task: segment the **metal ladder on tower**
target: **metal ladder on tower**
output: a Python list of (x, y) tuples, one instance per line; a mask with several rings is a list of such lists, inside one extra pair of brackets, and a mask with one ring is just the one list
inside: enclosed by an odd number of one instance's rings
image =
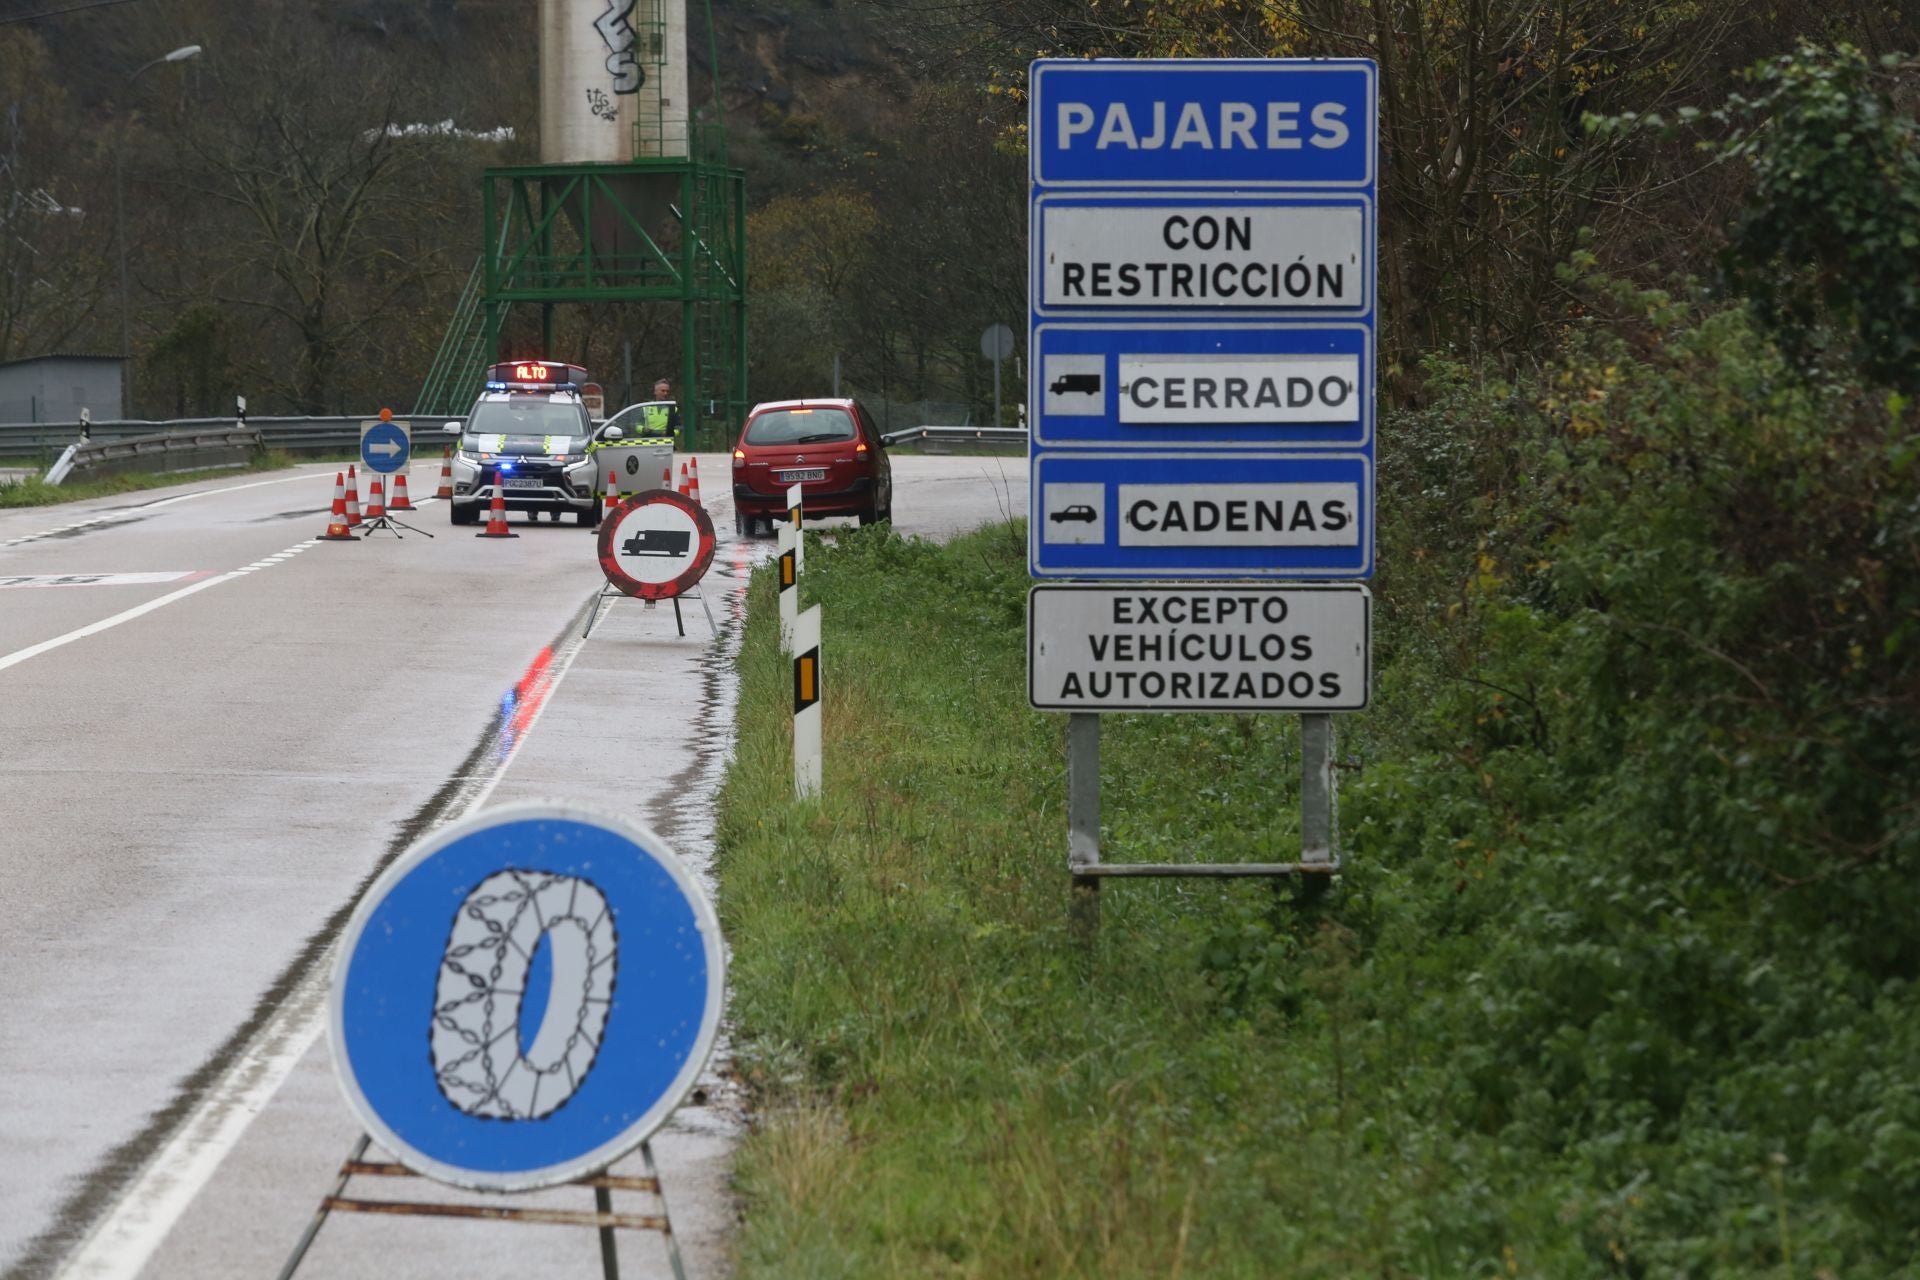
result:
[(446, 333), (414, 404), (413, 415), (425, 418), (464, 413), (477, 392), (479, 379), (491, 353), (486, 350), (487, 323), (482, 298), (484, 261), (478, 257), (458, 300)]

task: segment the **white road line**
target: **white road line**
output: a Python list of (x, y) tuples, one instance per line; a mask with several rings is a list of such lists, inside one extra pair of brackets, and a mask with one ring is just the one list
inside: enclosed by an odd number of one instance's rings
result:
[[(329, 976), (335, 962), (330, 944), (277, 1010), (248, 1041), (226, 1072), (209, 1088), (178, 1129), (59, 1272), (60, 1280), (133, 1280), (325, 1028)], [(488, 774), (467, 775), (468, 780), (481, 782), (450, 822), (477, 811), (490, 797), (533, 732), (584, 643), (575, 634), (547, 680), (543, 698), (498, 765)]]
[[(229, 581), (263, 566), (263, 561), (253, 565), (204, 579), (91, 624), (13, 652), (0, 657), (0, 670), (4, 670), (37, 656), (136, 619), (194, 594)], [(298, 548), (303, 549), (314, 540), (309, 540)]]

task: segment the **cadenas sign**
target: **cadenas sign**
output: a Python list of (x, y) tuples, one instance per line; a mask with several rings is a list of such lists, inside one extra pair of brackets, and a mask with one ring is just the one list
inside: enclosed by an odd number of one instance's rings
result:
[(604, 66), (613, 77), (613, 92), (626, 95), (636, 93), (645, 81), (645, 74), (637, 56), (638, 35), (630, 20), (637, 0), (609, 0), (606, 10), (594, 23), (609, 52)]

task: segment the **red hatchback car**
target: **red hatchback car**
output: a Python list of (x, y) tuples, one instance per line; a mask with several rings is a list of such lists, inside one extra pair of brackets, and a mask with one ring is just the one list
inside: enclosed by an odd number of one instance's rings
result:
[(890, 466), (880, 435), (864, 407), (852, 399), (770, 401), (753, 407), (734, 450), (732, 463), (737, 533), (751, 536), (763, 522), (770, 533), (774, 519), (785, 516), (787, 487), (799, 482), (806, 516), (857, 516), (862, 525), (892, 518), (892, 484)]

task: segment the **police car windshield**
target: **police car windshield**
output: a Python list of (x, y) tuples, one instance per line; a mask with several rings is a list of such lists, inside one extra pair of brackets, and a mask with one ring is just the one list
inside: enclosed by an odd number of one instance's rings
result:
[(852, 421), (844, 410), (836, 408), (767, 411), (755, 417), (747, 430), (746, 441), (753, 444), (774, 445), (841, 441), (853, 439), (855, 434)]
[(505, 401), (485, 400), (475, 406), (466, 426), (467, 447), (473, 447), (471, 438), (482, 435), (531, 438), (564, 437), (578, 449), (584, 449), (587, 424), (582, 406), (577, 403), (555, 402), (542, 397), (516, 397)]

